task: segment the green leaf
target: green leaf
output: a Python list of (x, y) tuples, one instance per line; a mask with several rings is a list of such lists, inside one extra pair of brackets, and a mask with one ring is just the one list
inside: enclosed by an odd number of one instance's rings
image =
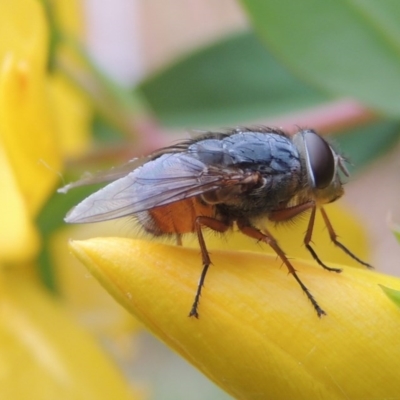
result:
[(384, 292), (391, 301), (396, 304), (396, 306), (400, 308), (400, 291), (393, 289), (387, 287), (382, 285), (379, 285)]
[(57, 285), (53, 269), (53, 262), (49, 248), (49, 240), (52, 233), (64, 225), (65, 225), (64, 218), (67, 213), (70, 209), (92, 193), (101, 186), (98, 185), (80, 187), (72, 190), (66, 194), (54, 193), (40, 213), (36, 222), (43, 239), (42, 247), (38, 259), (38, 274), (47, 288), (54, 292), (57, 292)]
[(365, 103), (390, 115), (400, 116), (399, 100), (400, 86), (400, 1), (390, 0), (378, 2), (374, 0), (352, 1), (328, 0), (308, 0), (296, 1), (288, 0), (274, 1), (242, 0), (256, 31), (270, 50), (294, 72), (308, 82), (334, 95), (354, 97)]
[(330, 99), (327, 95), (302, 83), (279, 64), (275, 59), (260, 43), (252, 33), (244, 33), (227, 39), (197, 52), (144, 81), (139, 87), (139, 89), (164, 125), (190, 127), (238, 123), (255, 118), (273, 116), (316, 105)]
[(126, 142), (122, 133), (120, 129), (105, 118), (99, 113), (95, 113), (92, 122), (92, 128), (93, 138), (97, 146), (102, 146), (120, 144)]
[(352, 172), (366, 165), (389, 150), (399, 140), (400, 125), (400, 121), (387, 120), (383, 120), (370, 125), (344, 132), (333, 136), (333, 141), (334, 147), (338, 149), (350, 161), (349, 170)]
[(64, 218), (68, 211), (84, 199), (104, 185), (96, 184), (96, 185), (77, 187), (65, 194), (55, 192), (42, 210), (38, 217), (36, 222), (43, 237), (47, 237), (53, 233), (57, 229), (65, 224)]

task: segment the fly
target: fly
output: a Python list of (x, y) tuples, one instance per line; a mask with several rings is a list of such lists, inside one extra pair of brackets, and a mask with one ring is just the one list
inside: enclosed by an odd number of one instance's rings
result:
[(203, 268), (189, 315), (198, 318), (198, 307), (207, 272), (211, 263), (202, 229), (206, 228), (224, 234), (235, 226), (245, 235), (269, 245), (275, 251), (310, 301), (319, 317), (326, 314), (300, 278), (284, 252), (271, 233), (259, 224), (264, 220), (272, 221), (277, 223), (290, 220), (305, 212), (310, 212), (308, 227), (304, 239), (304, 244), (316, 262), (326, 270), (339, 273), (340, 269), (329, 267), (320, 259), (311, 244), (314, 222), (317, 209), (321, 213), (332, 242), (351, 257), (366, 267), (372, 268), (369, 264), (361, 260), (337, 240), (337, 236), (323, 206), (340, 198), (344, 192), (339, 172), (349, 176), (342, 157), (324, 139), (311, 129), (303, 129), (292, 135), (277, 129), (264, 127), (260, 128), (237, 128), (225, 133), (208, 133), (160, 150), (145, 158), (128, 163), (124, 167), (70, 184), (58, 191), (65, 192), (71, 188), (97, 182), (113, 181), (85, 199), (69, 212), (65, 219), (66, 223), (91, 223), (133, 215), (146, 231), (156, 236), (175, 235), (179, 244), (182, 234), (196, 233), (200, 247)]

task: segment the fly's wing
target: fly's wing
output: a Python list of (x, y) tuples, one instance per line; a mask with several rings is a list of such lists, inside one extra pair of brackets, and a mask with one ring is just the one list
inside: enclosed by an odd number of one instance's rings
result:
[(197, 159), (185, 153), (173, 153), (171, 154), (164, 154), (155, 160), (149, 161), (127, 175), (115, 181), (88, 197), (70, 211), (64, 221), (71, 223), (79, 223), (96, 222), (113, 219), (133, 214), (159, 206), (165, 205), (210, 191), (233, 185), (240, 184), (244, 173), (237, 169), (224, 169), (216, 167), (209, 167)]
[(136, 158), (131, 160), (127, 163), (121, 166), (115, 167), (105, 171), (101, 171), (93, 174), (85, 174), (82, 178), (75, 182), (70, 183), (61, 188), (56, 191), (59, 193), (67, 193), (71, 189), (78, 187), (101, 183), (111, 182), (121, 178), (125, 176), (137, 168), (141, 165), (148, 161), (148, 157), (143, 157), (141, 158)]

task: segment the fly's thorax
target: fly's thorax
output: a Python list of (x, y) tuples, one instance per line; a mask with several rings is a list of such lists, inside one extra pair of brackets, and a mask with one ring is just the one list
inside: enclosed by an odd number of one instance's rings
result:
[(303, 189), (296, 196), (296, 201), (300, 202), (303, 199), (308, 200), (313, 200), (320, 205), (332, 202), (336, 200), (342, 196), (344, 192), (342, 183), (339, 174), (339, 168), (347, 175), (347, 172), (343, 165), (343, 159), (322, 137), (312, 130), (301, 130), (294, 135), (293, 142), (299, 152), (302, 169), (302, 173)]
[[(260, 178), (257, 186), (242, 189), (238, 187), (227, 196), (219, 203), (215, 202), (217, 213), (223, 220), (249, 219), (267, 217), (272, 210), (285, 208), (301, 187), (300, 172), (300, 166), (293, 162), (293, 168), (288, 168), (286, 173), (274, 173), (276, 174), (259, 173)], [(207, 196), (204, 196), (207, 202)]]

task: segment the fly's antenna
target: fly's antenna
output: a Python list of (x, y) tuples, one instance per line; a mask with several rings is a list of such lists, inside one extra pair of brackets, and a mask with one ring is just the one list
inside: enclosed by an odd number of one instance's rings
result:
[(59, 176), (64, 186), (65, 184), (65, 180), (63, 175), (60, 171), (53, 168), (45, 161), (43, 159), (39, 159), (38, 162), (38, 164), (40, 164), (44, 166), (44, 167), (50, 171), (54, 172), (57, 176)]

